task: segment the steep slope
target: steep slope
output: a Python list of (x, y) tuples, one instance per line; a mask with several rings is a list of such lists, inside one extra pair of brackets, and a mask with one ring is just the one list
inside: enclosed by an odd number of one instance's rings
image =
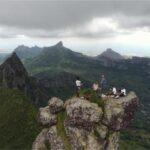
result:
[(6, 58), (9, 54), (10, 53), (0, 53), (0, 64), (2, 64), (5, 60)]
[(8, 89), (0, 88), (0, 149), (7, 150), (13, 149), (17, 150), (22, 149), (30, 150), (33, 142), (36, 136), (39, 132), (40, 127), (36, 124), (36, 115), (37, 111), (35, 108), (22, 92), (21, 92), (17, 90)]
[(22, 45), (18, 46), (14, 51), (19, 57), (21, 59), (33, 58), (34, 57), (38, 55), (42, 50), (43, 49), (37, 46), (31, 47), (30, 47)]
[(41, 91), (35, 78), (29, 77), (27, 72), (22, 63), (18, 57), (16, 53), (13, 53), (0, 67), (0, 87), (15, 89), (17, 89), (25, 93), (32, 102), (37, 106), (44, 104), (48, 99), (46, 95)]

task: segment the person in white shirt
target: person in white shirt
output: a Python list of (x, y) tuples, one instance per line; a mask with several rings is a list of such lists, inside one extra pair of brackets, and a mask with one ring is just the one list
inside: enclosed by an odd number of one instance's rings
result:
[(79, 77), (77, 77), (75, 82), (76, 86), (77, 97), (79, 97), (79, 95), (81, 88), (82, 84)]
[(117, 90), (115, 86), (113, 86), (112, 92), (114, 96), (117, 95)]
[(108, 96), (115, 97), (117, 94), (117, 90), (115, 86), (112, 86), (112, 88), (110, 88), (110, 92), (109, 92)]
[(81, 81), (80, 80), (76, 80), (76, 86), (79, 88), (81, 88)]

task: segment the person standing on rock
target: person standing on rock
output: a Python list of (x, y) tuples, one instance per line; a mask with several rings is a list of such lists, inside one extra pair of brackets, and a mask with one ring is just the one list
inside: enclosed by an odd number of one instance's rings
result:
[(108, 84), (108, 83), (104, 75), (101, 76), (100, 87), (101, 87), (101, 91), (103, 94), (107, 92)]
[(75, 84), (76, 82), (76, 91), (77, 97), (79, 97), (82, 84), (79, 77), (77, 77), (76, 80)]

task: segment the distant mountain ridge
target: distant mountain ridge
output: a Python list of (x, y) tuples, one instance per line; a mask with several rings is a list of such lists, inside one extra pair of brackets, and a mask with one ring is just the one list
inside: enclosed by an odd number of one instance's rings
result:
[(38, 55), (42, 50), (43, 49), (37, 46), (31, 47), (30, 47), (22, 45), (18, 46), (14, 51), (19, 57), (21, 59), (32, 58)]
[(99, 55), (98, 54), (97, 58), (101, 59), (105, 59), (103, 58), (108, 59), (115, 61), (123, 60), (124, 58), (124, 57), (110, 48), (107, 48), (109, 49), (105, 49), (107, 50), (105, 51)]
[[(90, 60), (89, 58), (81, 53), (75, 52), (65, 47), (64, 47), (62, 42), (60, 42), (56, 44), (56, 45), (48, 47), (44, 47), (41, 53), (32, 59), (29, 59), (24, 62), (25, 65), (28, 70), (32, 70), (33, 68), (38, 68), (43, 67), (41, 68), (45, 67), (45, 71), (46, 70), (61, 68), (61, 66), (70, 66), (74, 67), (78, 65), (81, 61), (81, 63), (85, 63)], [(35, 69), (35, 72), (39, 73), (40, 72), (39, 68), (38, 70)]]

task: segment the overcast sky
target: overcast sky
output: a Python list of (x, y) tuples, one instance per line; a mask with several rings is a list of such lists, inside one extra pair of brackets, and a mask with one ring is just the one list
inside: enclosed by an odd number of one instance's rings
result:
[(42, 1), (28, 0), (24, 1), (6, 0), (4, 1), (0, 0), (0, 51), (7, 51), (12, 50), (19, 45), (22, 44), (30, 46), (36, 45), (41, 46), (49, 46), (54, 44), (61, 40), (64, 44), (64, 46), (68, 47), (76, 51), (80, 51), (84, 53), (88, 53), (90, 55), (95, 55), (100, 53), (107, 48), (111, 48), (125, 55), (150, 56), (150, 1), (141, 1), (137, 0), (131, 1), (123, 0), (107, 1), (109, 0), (101, 1), (86, 1), (72, 0), (46, 1), (40, 0)]

